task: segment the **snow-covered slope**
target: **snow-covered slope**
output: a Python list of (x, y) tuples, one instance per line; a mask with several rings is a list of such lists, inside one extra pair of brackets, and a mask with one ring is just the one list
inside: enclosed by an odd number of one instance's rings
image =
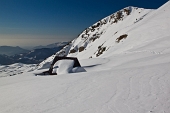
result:
[[(168, 5), (164, 5), (156, 10), (146, 9), (134, 7), (127, 7), (101, 20), (88, 28), (81, 33), (77, 38), (72, 41), (60, 51), (54, 55), (53, 55), (41, 63), (40, 62), (39, 68), (40, 68), (47, 63), (51, 63), (53, 59), (56, 55), (61, 56), (65, 56), (78, 57), (78, 59), (83, 59), (101, 57), (112, 56), (113, 54), (117, 54), (136, 50), (142, 46), (145, 46), (145, 44), (149, 45), (152, 41), (156, 41), (156, 39), (158, 44), (161, 40), (167, 40), (164, 38), (168, 38), (169, 34), (169, 18), (168, 9), (169, 9)], [(155, 51), (150, 49), (149, 51)], [(148, 51), (146, 50), (141, 50), (144, 51)]]
[[(122, 10), (124, 16), (119, 19), (115, 16), (116, 20), (110, 16), (102, 19), (100, 25), (97, 23), (93, 25), (95, 27), (90, 27), (90, 31), (86, 30), (81, 33), (79, 37), (73, 40), (58, 53), (56, 55), (61, 55), (74, 56), (80, 58), (80, 63), (86, 72), (79, 73), (65, 74), (54, 76), (34, 76), (35, 72), (47, 70), (55, 55), (50, 57), (46, 60), (39, 64), (38, 69), (33, 71), (25, 72), (16, 76), (10, 77), (0, 77), (0, 112), (5, 113), (68, 113), (145, 113), (170, 113), (170, 69), (169, 71), (170, 63), (170, 16), (170, 0), (165, 5), (155, 10), (144, 9), (132, 7), (126, 7), (130, 12)], [(112, 14), (117, 15), (118, 13)]]
[(36, 64), (29, 64), (15, 63), (16, 64), (6, 65), (0, 65), (0, 78), (3, 77), (13, 76), (16, 75), (21, 74), (25, 72), (33, 70), (35, 68)]
[[(112, 53), (120, 53), (130, 48), (134, 45), (128, 46), (132, 43), (126, 42), (123, 43), (129, 44), (127, 46), (123, 45), (122, 41), (130, 40), (136, 37), (130, 35), (130, 30), (135, 27), (138, 26), (145, 17), (152, 12), (154, 12), (154, 10), (140, 8), (134, 7), (127, 7), (123, 9), (101, 20), (97, 22), (93, 25), (83, 31), (77, 38), (72, 41), (60, 51), (55, 54), (61, 56), (66, 56), (77, 57), (80, 59), (92, 58), (99, 57), (103, 54), (110, 49), (112, 50)], [(50, 57), (45, 61), (40, 64), (40, 67), (46, 63), (47, 61), (47, 63), (52, 61), (55, 55), (54, 55)], [(123, 39), (120, 41), (117, 39), (123, 35)], [(130, 41), (135, 43), (136, 38), (134, 41)], [(123, 47), (118, 47), (121, 45)], [(119, 50), (116, 49), (120, 48), (119, 49)]]

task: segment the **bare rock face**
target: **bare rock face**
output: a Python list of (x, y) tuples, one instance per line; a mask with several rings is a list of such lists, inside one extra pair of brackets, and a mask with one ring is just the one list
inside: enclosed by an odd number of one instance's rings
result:
[(122, 39), (126, 39), (128, 35), (127, 34), (123, 34), (125, 35), (122, 35), (116, 39), (116, 42), (119, 43)]
[(97, 52), (96, 57), (100, 56), (102, 53), (103, 55), (103, 53), (106, 49), (106, 47), (100, 47)]
[(84, 51), (85, 47), (83, 47), (83, 46), (79, 48), (79, 52), (80, 52)]
[(78, 52), (74, 49), (70, 50), (70, 53), (73, 53)]

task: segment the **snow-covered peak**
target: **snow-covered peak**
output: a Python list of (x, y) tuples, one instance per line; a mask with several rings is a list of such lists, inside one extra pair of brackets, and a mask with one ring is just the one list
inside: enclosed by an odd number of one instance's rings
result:
[[(117, 38), (122, 35), (126, 35), (127, 34), (126, 30), (131, 26), (132, 26), (142, 20), (149, 12), (153, 11), (154, 10), (140, 8), (129, 6), (106, 17), (97, 22), (91, 26), (85, 29), (78, 37), (73, 40), (63, 48), (63, 49), (56, 53), (57, 56), (66, 56), (77, 57), (80, 59), (91, 58), (100, 57), (102, 53), (103, 54), (114, 45), (116, 45), (118, 41)], [(39, 67), (42, 67), (42, 65), (46, 65), (46, 63), (50, 64), (55, 56), (56, 55), (52, 55), (52, 56), (46, 59), (46, 60), (39, 64)]]
[[(99, 56), (104, 53), (102, 51), (109, 49), (109, 46), (112, 46), (116, 44), (118, 36), (116, 38), (116, 35), (123, 31), (130, 26), (131, 26), (138, 22), (146, 15), (152, 10), (145, 9), (141, 8), (133, 7), (127, 7), (111, 15), (110, 15), (94, 24), (85, 30), (80, 34), (78, 38), (72, 41), (72, 45), (68, 54), (68, 56), (72, 56), (77, 57), (80, 59), (95, 57), (99, 57)], [(127, 33), (125, 31), (124, 34), (123, 33), (119, 35), (124, 35)], [(112, 42), (111, 44), (107, 44), (105, 43), (110, 43), (110, 40), (112, 40)], [(104, 46), (104, 45), (107, 45), (105, 47)]]
[(55, 56), (63, 56), (76, 57), (79, 59), (83, 59), (101, 57), (106, 57), (111, 56), (115, 54), (125, 53), (134, 50), (143, 45), (156, 39), (160, 38), (164, 38), (164, 37), (169, 35), (169, 26), (167, 22), (169, 21), (169, 14), (170, 6), (168, 1), (166, 4), (159, 8), (155, 10), (153, 9), (147, 9), (129, 6), (106, 17), (97, 22), (91, 26), (85, 29), (78, 37), (73, 40), (68, 44), (61, 50), (54, 55), (53, 55), (38, 65), (38, 68), (46, 67), (47, 63), (49, 65), (52, 61)]

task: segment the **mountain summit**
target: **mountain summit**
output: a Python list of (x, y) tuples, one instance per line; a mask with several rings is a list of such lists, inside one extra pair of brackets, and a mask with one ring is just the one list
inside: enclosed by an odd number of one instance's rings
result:
[[(115, 54), (125, 53), (135, 51), (148, 51), (157, 53), (161, 53), (161, 51), (159, 51), (155, 48), (149, 46), (151, 42), (155, 44), (154, 45), (158, 47), (163, 46), (168, 46), (166, 45), (160, 45), (161, 41), (164, 40), (168, 40), (170, 39), (166, 36), (169, 36), (169, 16), (168, 11), (170, 6), (168, 2), (156, 10), (152, 9), (147, 9), (135, 7), (130, 6), (125, 8), (102, 19), (83, 31), (77, 38), (73, 40), (66, 46), (63, 49), (56, 53), (57, 56), (62, 56), (77, 57), (78, 59), (82, 59), (93, 58), (111, 56)], [(55, 56), (56, 55), (52, 55), (52, 56), (48, 58), (39, 65), (39, 67), (41, 67), (47, 63), (52, 62), (52, 61)], [(143, 47), (147, 46), (150, 50), (147, 50)], [(138, 50), (141, 49), (143, 50)]]

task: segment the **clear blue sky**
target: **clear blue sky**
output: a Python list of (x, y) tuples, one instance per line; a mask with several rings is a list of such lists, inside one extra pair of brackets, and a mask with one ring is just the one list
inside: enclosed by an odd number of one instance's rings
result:
[(25, 0), (0, 0), (0, 46), (4, 45), (21, 46), (27, 46), (44, 45), (57, 42), (64, 41), (69, 41), (73, 39), (86, 28), (90, 26), (99, 20), (125, 7), (130, 6), (140, 7), (144, 8), (155, 9), (159, 7), (169, 0), (82, 0)]

